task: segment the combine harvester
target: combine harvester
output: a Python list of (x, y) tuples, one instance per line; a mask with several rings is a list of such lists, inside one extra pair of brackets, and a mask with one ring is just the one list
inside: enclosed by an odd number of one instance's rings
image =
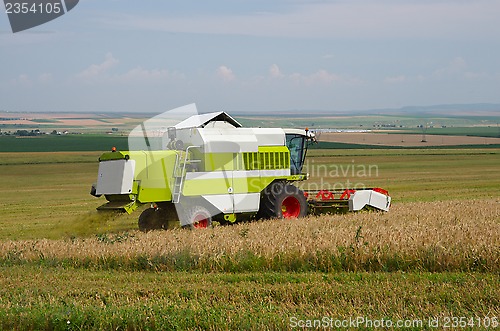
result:
[(108, 202), (96, 209), (101, 210), (119, 210), (131, 213), (141, 205), (150, 204), (140, 215), (138, 223), (140, 230), (164, 229), (181, 226), (199, 228), (211, 227), (212, 221), (223, 223), (233, 223), (240, 220), (274, 218), (290, 218), (303, 217), (309, 214), (334, 213), (360, 210), (366, 207), (387, 212), (392, 201), (387, 191), (377, 188), (353, 190), (349, 189), (337, 192), (325, 191), (303, 191), (293, 184), (308, 179), (308, 174), (302, 172), (309, 144), (315, 140), (315, 134), (309, 130), (271, 128), (244, 128), (234, 119), (224, 112), (218, 112), (193, 116), (168, 129), (163, 136), (165, 150), (131, 151), (119, 151), (115, 149), (100, 156), (97, 182), (92, 186), (91, 195), (98, 197), (104, 195)]

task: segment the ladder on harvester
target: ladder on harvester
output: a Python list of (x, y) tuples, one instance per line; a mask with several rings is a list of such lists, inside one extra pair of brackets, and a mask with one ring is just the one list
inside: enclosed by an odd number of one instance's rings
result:
[(172, 203), (179, 203), (182, 193), (182, 191), (186, 174), (186, 166), (192, 164), (201, 162), (201, 160), (195, 159), (189, 159), (189, 150), (192, 148), (200, 148), (200, 146), (188, 146), (184, 153), (184, 158), (181, 153), (177, 153), (175, 162), (173, 175), (174, 179), (174, 183), (172, 191)]

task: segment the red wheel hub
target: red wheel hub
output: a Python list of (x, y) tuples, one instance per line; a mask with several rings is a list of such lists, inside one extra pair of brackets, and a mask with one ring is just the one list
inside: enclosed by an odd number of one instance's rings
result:
[(201, 214), (197, 214), (194, 218), (193, 228), (208, 228), (209, 222), (207, 217), (206, 219), (206, 215)]
[(284, 199), (282, 203), (282, 214), (284, 218), (295, 218), (299, 216), (301, 209), (300, 203), (298, 199), (296, 197), (290, 196)]

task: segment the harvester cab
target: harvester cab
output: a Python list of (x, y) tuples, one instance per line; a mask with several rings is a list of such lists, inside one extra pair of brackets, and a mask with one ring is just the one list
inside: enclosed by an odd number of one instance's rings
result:
[(306, 156), (308, 147), (310, 142), (315, 140), (315, 136), (313, 132), (309, 131), (308, 129), (304, 130), (294, 129), (284, 129), (285, 133), (286, 141), (286, 145), (290, 151), (291, 169), (292, 174), (300, 174), (302, 171)]
[(303, 171), (308, 145), (316, 139), (314, 133), (308, 130), (272, 128), (246, 128), (225, 112), (219, 112), (192, 116), (167, 129), (160, 138), (162, 149), (141, 151), (113, 151), (100, 156), (97, 183), (93, 185), (91, 194), (95, 196), (105, 195), (107, 202), (97, 210), (119, 210), (131, 213), (140, 206), (149, 204), (151, 208), (145, 209), (139, 217), (139, 228), (145, 231), (153, 229), (168, 228), (178, 225), (185, 227), (209, 227), (213, 221), (225, 223), (254, 218), (286, 218), (306, 216), (310, 212), (322, 212), (353, 211), (361, 209), (367, 205), (377, 209), (388, 210), (390, 198), (386, 191), (370, 189), (360, 194), (350, 188), (349, 195), (335, 198), (332, 193), (326, 201), (324, 193), (300, 190), (295, 184), (309, 177)]

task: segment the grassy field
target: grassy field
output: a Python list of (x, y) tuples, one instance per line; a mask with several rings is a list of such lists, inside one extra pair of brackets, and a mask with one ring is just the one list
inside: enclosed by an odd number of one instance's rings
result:
[(94, 135), (87, 135), (48, 135), (33, 137), (0, 136), (0, 152), (30, 152), (77, 151), (98, 151), (115, 146), (119, 149), (126, 150), (128, 145), (128, 136)]
[[(326, 183), (342, 185), (346, 186), (348, 179), (352, 186), (357, 184), (361, 187), (380, 187), (388, 189), (393, 196), (393, 203), (426, 201), (463, 200), (496, 198), (500, 196), (500, 179), (498, 175), (500, 160), (500, 149), (479, 149), (469, 150), (465, 149), (433, 150), (376, 150), (334, 151), (326, 150), (312, 151), (306, 163), (307, 171), (312, 175), (309, 183)], [(303, 188), (314, 187), (314, 184), (308, 184), (304, 183)], [(347, 176), (342, 175), (347, 172)]]
[[(427, 134), (424, 142), (422, 134), (405, 134), (403, 130), (400, 134), (393, 134), (385, 132), (353, 132), (331, 133), (325, 132), (320, 135), (321, 144), (335, 143), (354, 144), (362, 145), (365, 144), (370, 144), (378, 147), (383, 146), (392, 147), (415, 148), (419, 149), (433, 147), (441, 147), (456, 148), (456, 146), (462, 146), (462, 148), (498, 148), (500, 145), (500, 138), (494, 137), (465, 136), (441, 135), (433, 135)], [(472, 145), (472, 147), (465, 147)]]
[[(497, 126), (492, 125), (490, 126), (483, 126), (461, 127), (455, 127), (433, 128), (427, 128), (425, 131), (426, 134), (433, 135), (455, 135), (470, 136), (487, 137), (500, 138), (500, 126), (496, 125)], [(402, 133), (412, 134), (410, 133), (418, 134), (422, 134), (422, 129), (405, 129)], [(401, 133), (399, 132), (391, 132), (394, 133)]]
[[(370, 114), (363, 112), (301, 112), (284, 112), (280, 114), (274, 113), (232, 114), (244, 127), (288, 127), (331, 128), (363, 128), (368, 129), (393, 127), (421, 131), (416, 128), (421, 125), (433, 126), (441, 132), (445, 132), (449, 130), (456, 131), (452, 134), (463, 134), (484, 135), (484, 127), (489, 135), (498, 136), (499, 110), (489, 111), (490, 116), (471, 116), (471, 113), (463, 112), (457, 113), (449, 112), (438, 114), (423, 114), (418, 111), (398, 114), (390, 111), (374, 112)], [(27, 113), (0, 113), (0, 131), (15, 131), (19, 129), (38, 129), (45, 131), (60, 130), (67, 129), (71, 132), (104, 133), (114, 128), (118, 128), (120, 132), (127, 132), (144, 121), (160, 114), (148, 113), (127, 114), (121, 113)], [(460, 133), (462, 128), (470, 128), (468, 133)], [(445, 130), (440, 130), (442, 126), (446, 126)]]
[[(325, 316), (337, 320), (366, 316), (366, 319), (422, 320), (422, 324), (405, 330), (437, 329), (428, 327), (430, 317), (440, 318), (441, 327), (447, 316), (465, 316), (468, 320), (480, 315), (481, 321), (498, 316), (498, 276), (490, 274), (444, 273), (323, 273), (319, 272), (297, 273), (187, 273), (179, 272), (169, 273), (134, 271), (94, 270), (59, 267), (10, 266), (0, 268), (0, 325), (1, 329), (48, 330), (80, 330), (84, 329), (105, 330), (215, 330), (267, 330), (290, 329), (294, 320), (321, 319)], [(357, 329), (371, 329), (361, 323)]]
[[(90, 186), (96, 181), (99, 152), (62, 152), (58, 153), (1, 153), (0, 167), (1, 171), (0, 176), (9, 189), (9, 194), (5, 194), (0, 204), (1, 211), (0, 216), (0, 238), (11, 238), (16, 239), (45, 237), (46, 238), (56, 238), (94, 234), (109, 230), (113, 231), (130, 229), (132, 225), (128, 223), (122, 227), (114, 222), (110, 224), (93, 212), (103, 201), (90, 196)], [(128, 221), (135, 222), (136, 215)]]
[[(298, 320), (330, 318), (337, 320), (360, 317), (368, 319), (422, 320), (423, 324), (405, 329), (430, 329), (429, 318), (439, 318), (442, 329), (447, 317), (498, 318), (500, 311), (500, 254), (500, 149), (447, 149), (443, 150), (313, 150), (307, 164), (311, 186), (354, 184), (387, 188), (394, 200), (390, 213), (367, 212), (306, 218), (301, 220), (256, 222), (199, 231), (172, 230), (164, 232), (141, 233), (135, 230), (137, 214), (100, 216), (93, 209), (105, 201), (88, 195), (91, 184), (96, 180), (98, 152), (22, 153), (0, 153), (0, 177), (7, 191), (0, 204), (0, 328), (44, 330), (112, 329), (131, 330), (156, 329), (291, 329)], [(477, 318), (468, 329), (480, 329)], [(372, 329), (363, 323), (360, 328)]]

